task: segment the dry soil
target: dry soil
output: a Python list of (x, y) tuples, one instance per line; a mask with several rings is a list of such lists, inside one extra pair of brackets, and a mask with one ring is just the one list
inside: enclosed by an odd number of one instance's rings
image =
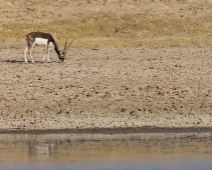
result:
[[(0, 131), (72, 130), (97, 131), (101, 129), (138, 129), (145, 129), (150, 130), (160, 128), (182, 129), (186, 128), (191, 129), (212, 128), (212, 95), (211, 91), (212, 87), (212, 63), (210, 43), (211, 26), (209, 21), (212, 3), (208, 1), (167, 1), (126, 1), (88, 1), (38, 1), (4, 0), (1, 4), (2, 29), (1, 33), (0, 66)], [(24, 35), (31, 31), (48, 31), (58, 38), (59, 46), (63, 43), (67, 33), (69, 37), (75, 37), (76, 39), (68, 53), (64, 62), (60, 62), (53, 48), (50, 53), (51, 63), (42, 62), (45, 47), (35, 47), (32, 54), (36, 64), (31, 64), (28, 57), (29, 64), (25, 64), (23, 53), (25, 45)], [(132, 19), (128, 16), (133, 16), (136, 25), (130, 24), (124, 27)], [(136, 15), (139, 18), (146, 17), (144, 24), (136, 19)], [(65, 25), (70, 21), (76, 25)], [(105, 26), (111, 22), (112, 24), (110, 28)], [(192, 27), (183, 27), (184, 23)], [(65, 33), (61, 30), (64, 25)], [(101, 22), (97, 20), (101, 17)], [(102, 25), (105, 20), (106, 24)]]

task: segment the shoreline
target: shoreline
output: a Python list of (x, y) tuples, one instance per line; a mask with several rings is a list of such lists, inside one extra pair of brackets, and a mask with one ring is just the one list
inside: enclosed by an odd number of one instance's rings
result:
[(52, 129), (28, 130), (0, 130), (0, 134), (99, 134), (97, 133), (104, 134), (121, 134), (140, 133), (145, 133), (143, 134), (150, 133), (208, 133), (212, 132), (212, 127), (174, 127), (170, 128), (164, 127), (139, 127), (141, 128), (128, 127), (120, 128), (122, 127), (118, 128), (94, 128), (74, 129)]

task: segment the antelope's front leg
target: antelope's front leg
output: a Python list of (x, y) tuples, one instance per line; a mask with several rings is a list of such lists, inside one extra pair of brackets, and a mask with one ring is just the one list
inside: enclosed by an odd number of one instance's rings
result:
[(46, 54), (47, 58), (47, 61), (50, 62), (51, 62), (49, 58), (49, 47), (47, 50), (47, 56)]
[(43, 58), (43, 62), (45, 62), (46, 54)]
[(51, 62), (49, 58), (49, 54), (47, 54), (47, 60), (50, 64)]

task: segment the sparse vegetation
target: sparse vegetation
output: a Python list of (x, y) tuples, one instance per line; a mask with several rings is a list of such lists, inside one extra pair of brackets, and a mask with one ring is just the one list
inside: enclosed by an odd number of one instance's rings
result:
[[(159, 47), (176, 46), (198, 44), (205, 44), (209, 43), (210, 35), (212, 34), (210, 22), (212, 18), (209, 14), (203, 12), (209, 7), (209, 3), (201, 4), (201, 9), (198, 5), (198, 1), (194, 3), (190, 3), (186, 1), (176, 1), (178, 7), (176, 11), (182, 13), (171, 12), (172, 9), (171, 2), (161, 1), (157, 3), (162, 7), (166, 7), (167, 11), (151, 8), (153, 9), (145, 10), (140, 7), (136, 7), (136, 2), (131, 2), (130, 4), (136, 8), (140, 8), (144, 10), (128, 12), (124, 5), (129, 1), (125, 0), (119, 2), (123, 5), (117, 8), (127, 11), (125, 12), (113, 11), (106, 10), (100, 6), (110, 3), (105, 1), (97, 5), (97, 1), (94, 2), (90, 0), (75, 2), (64, 1), (60, 2), (54, 1), (44, 1), (48, 6), (48, 8), (41, 10), (38, 8), (42, 5), (41, 1), (29, 1), (27, 2), (19, 0), (18, 6), (15, 0), (10, 0), (2, 6), (8, 5), (8, 9), (2, 9), (2, 23), (0, 35), (0, 41), (3, 45), (7, 45), (7, 39), (10, 38), (17, 40), (21, 40), (29, 31), (42, 31), (50, 32), (57, 37), (59, 43), (63, 43), (65, 37), (76, 37), (75, 46), (87, 46), (94, 47), (98, 46), (109, 47)], [(23, 7), (21, 6), (26, 4), (27, 5), (22, 12), (17, 15), (14, 14), (20, 10), (15, 6)], [(84, 11), (73, 12), (74, 8), (84, 9)], [(98, 7), (103, 10), (92, 11), (94, 7)], [(22, 41), (16, 46), (22, 46), (23, 42)], [(190, 11), (191, 15), (190, 15), (184, 10)], [(155, 4), (152, 1), (147, 3)], [(86, 10), (85, 7), (92, 10)], [(12, 9), (16, 9), (18, 11), (13, 11)], [(145, 5), (143, 1), (139, 1)], [(193, 14), (197, 12), (197, 16)], [(118, 1), (113, 3), (119, 3)]]

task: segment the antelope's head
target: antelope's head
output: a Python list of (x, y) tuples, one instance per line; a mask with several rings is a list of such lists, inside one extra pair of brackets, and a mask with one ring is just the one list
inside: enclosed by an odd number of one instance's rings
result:
[(60, 54), (59, 57), (61, 61), (64, 61), (65, 58), (68, 50), (72, 43), (73, 43), (74, 39), (70, 42), (68, 46), (67, 47), (68, 40), (67, 38), (64, 46), (64, 49), (62, 50), (60, 50)]

